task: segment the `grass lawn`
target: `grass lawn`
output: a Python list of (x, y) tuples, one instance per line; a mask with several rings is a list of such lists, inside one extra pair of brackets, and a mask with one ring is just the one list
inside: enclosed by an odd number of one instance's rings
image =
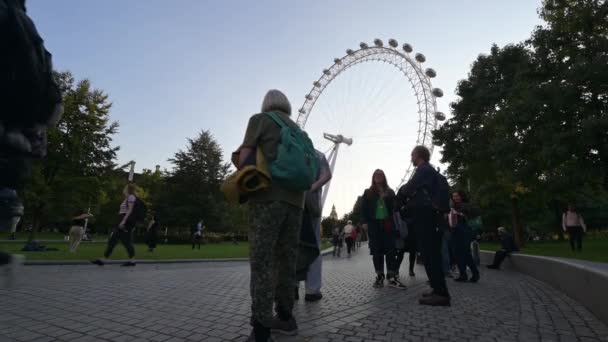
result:
[[(201, 249), (192, 250), (190, 245), (166, 245), (160, 244), (156, 250), (152, 253), (147, 251), (147, 246), (143, 244), (136, 244), (136, 259), (158, 260), (175, 259), (209, 259), (232, 258), (247, 258), (249, 251), (248, 243), (241, 242), (237, 245), (227, 242), (228, 243), (209, 244), (201, 245)], [(69, 252), (69, 247), (67, 242), (58, 242), (40, 243), (45, 246), (57, 248), (59, 251), (35, 252), (21, 252), (24, 242), (2, 242), (0, 245), (0, 250), (11, 253), (22, 254), (26, 256), (27, 260), (84, 260), (93, 259), (101, 257), (106, 246), (105, 243), (82, 242), (78, 253), (73, 254)], [(115, 249), (111, 259), (127, 259), (127, 254), (123, 246), (119, 244)], [(323, 243), (323, 249), (328, 247), (329, 243)]]
[[(583, 239), (583, 249), (582, 253), (573, 253), (570, 248), (569, 241), (554, 241), (532, 242), (528, 242), (525, 247), (521, 250), (521, 253), (526, 254), (548, 256), (578, 259), (599, 262), (608, 262), (608, 239)], [(500, 245), (497, 243), (481, 243), (481, 249), (491, 251), (499, 249)]]

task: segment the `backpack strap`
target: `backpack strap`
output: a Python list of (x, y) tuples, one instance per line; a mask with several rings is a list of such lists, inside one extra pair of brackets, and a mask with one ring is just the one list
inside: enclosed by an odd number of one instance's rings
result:
[(268, 113), (264, 113), (271, 118), (274, 122), (278, 124), (281, 129), (286, 128), (287, 126), (281, 118), (274, 112), (266, 112)]

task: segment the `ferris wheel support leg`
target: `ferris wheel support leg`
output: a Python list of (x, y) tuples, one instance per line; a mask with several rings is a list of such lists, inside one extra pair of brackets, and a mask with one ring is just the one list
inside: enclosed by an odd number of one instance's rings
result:
[[(340, 144), (336, 143), (332, 149), (328, 157), (328, 161), (330, 165), (330, 169), (332, 176), (333, 180), (333, 176), (336, 162), (339, 148)], [(330, 187), (332, 180), (330, 180), (323, 188), (322, 192), (321, 209), (322, 210), (323, 210), (325, 203)]]

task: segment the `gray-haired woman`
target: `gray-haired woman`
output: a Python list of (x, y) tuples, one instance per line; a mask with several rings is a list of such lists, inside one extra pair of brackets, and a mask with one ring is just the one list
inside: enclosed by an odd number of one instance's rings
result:
[[(252, 310), (251, 323), (254, 329), (248, 341), (271, 341), (271, 331), (291, 335), (297, 333), (297, 325), (292, 313), (294, 302), (294, 285), (296, 281), (296, 262), (298, 239), (301, 226), (304, 203), (304, 191), (296, 191), (288, 189), (277, 183), (272, 183), (266, 191), (251, 194), (248, 198), (249, 204), (249, 230)], [(239, 150), (239, 169), (251, 164), (259, 148), (269, 163), (276, 161), (278, 145), (281, 141), (281, 128), (268, 113), (274, 113), (275, 118), (296, 131), (298, 127), (290, 118), (291, 106), (286, 96), (278, 90), (269, 90), (262, 103), (261, 113), (253, 115), (249, 120), (243, 143)], [(273, 303), (276, 304), (277, 317), (273, 317)]]

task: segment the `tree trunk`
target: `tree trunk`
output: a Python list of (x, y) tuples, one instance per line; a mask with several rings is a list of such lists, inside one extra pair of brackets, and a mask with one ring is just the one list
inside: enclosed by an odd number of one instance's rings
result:
[(525, 239), (522, 225), (521, 221), (521, 217), (519, 207), (518, 198), (515, 196), (511, 196), (512, 212), (512, 223), (514, 232), (515, 242), (517, 246), (521, 248), (525, 246)]

